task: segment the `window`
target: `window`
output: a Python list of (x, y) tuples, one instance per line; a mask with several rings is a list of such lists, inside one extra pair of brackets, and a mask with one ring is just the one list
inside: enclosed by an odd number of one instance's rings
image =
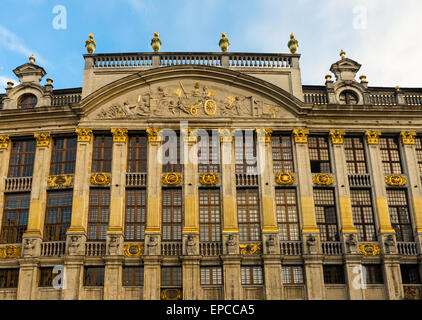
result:
[(108, 173), (111, 172), (112, 153), (112, 149), (113, 141), (111, 136), (101, 135), (96, 135), (94, 139), (93, 151), (92, 168), (91, 172), (104, 172)]
[(304, 282), (303, 270), (302, 266), (294, 265), (290, 266), (282, 266), (282, 276), (283, 284), (303, 284)]
[(243, 189), (237, 189), (237, 202), (238, 220), (239, 234), (240, 242), (255, 241), (261, 241), (260, 222), (259, 200), (258, 195), (258, 189), (253, 188), (245, 188)]
[(314, 189), (314, 196), (315, 206), (317, 225), (320, 229), (321, 241), (339, 241), (339, 236), (338, 232), (336, 211), (334, 197), (334, 193), (333, 189)]
[(127, 172), (141, 172), (139, 173), (147, 172), (147, 137), (144, 135), (139, 135), (135, 136), (129, 136), (128, 153), (128, 165)]
[(222, 285), (222, 268), (218, 266), (215, 266), (211, 267), (201, 267), (201, 285)]
[(324, 265), (323, 267), (324, 281), (325, 284), (345, 284), (345, 275), (343, 265)]
[(180, 267), (162, 267), (161, 272), (161, 286), (164, 287), (181, 287), (182, 285), (182, 268)]
[(383, 284), (383, 277), (382, 272), (381, 265), (373, 264), (375, 265), (362, 265), (365, 271), (364, 274), (366, 273), (366, 283), (369, 284)]
[(62, 138), (55, 138), (54, 143), (51, 160), (51, 170), (50, 168), (51, 175), (70, 174), (74, 174), (75, 168), (76, 155), (77, 141), (76, 137), (64, 137)]
[(0, 288), (18, 288), (19, 270), (18, 268), (15, 268), (11, 269), (0, 269)]
[(221, 237), (220, 198), (220, 189), (199, 189), (199, 199), (200, 221), (200, 242), (208, 242), (221, 241)]
[(292, 145), (290, 136), (288, 136), (277, 134), (273, 134), (271, 137), (272, 148), (273, 168), (274, 172), (294, 172), (293, 159)]
[(402, 282), (404, 284), (421, 284), (421, 282), (418, 265), (416, 264), (403, 264), (401, 265), (400, 266), (401, 270)]
[(375, 223), (371, 197), (371, 191), (367, 189), (350, 189), (352, 212), (354, 224), (358, 232), (358, 237), (359, 241), (376, 241), (377, 237), (375, 227)]
[(35, 108), (35, 107), (37, 103), (37, 99), (35, 95), (31, 94), (24, 94), (19, 100), (18, 105), (18, 109), (22, 109)]
[(105, 241), (109, 220), (110, 191), (109, 189), (95, 188), (91, 188), (90, 191), (89, 216), (88, 225), (88, 240), (95, 241)]
[(352, 105), (356, 105), (358, 102), (358, 96), (353, 91), (347, 90), (345, 90), (340, 93), (339, 98), (341, 104)]
[(396, 233), (396, 237), (397, 241), (410, 242), (414, 242), (412, 227), (408, 208), (406, 190), (387, 189), (387, 197), (391, 222), (391, 224)]
[(97, 267), (85, 267), (85, 278), (84, 285), (87, 286), (104, 286), (104, 282), (105, 268), (103, 267), (99, 267), (95, 266)]
[(66, 241), (66, 232), (70, 225), (71, 221), (72, 205), (72, 191), (47, 191), (47, 204), (45, 220), (45, 224), (44, 241)]
[(262, 285), (263, 283), (263, 271), (261, 266), (242, 266), (241, 269), (241, 281), (242, 285)]
[(363, 141), (362, 137), (344, 137), (344, 144), (345, 154), (348, 172), (348, 174), (366, 174), (367, 170), (366, 159)]
[(126, 266), (124, 267), (123, 268), (123, 286), (143, 286), (144, 282), (144, 268), (139, 266)]
[(276, 188), (275, 191), (276, 209), (277, 219), (279, 230), (279, 237), (280, 241), (295, 241), (300, 240), (299, 221), (297, 206), (297, 200), (296, 189)]
[(212, 133), (207, 131), (208, 135), (204, 135), (206, 131), (201, 130), (203, 131), (199, 131), (198, 138), (198, 173), (212, 172), (217, 173), (220, 171), (220, 137), (218, 133), (214, 129)]
[(28, 177), (32, 176), (35, 156), (36, 145), (35, 140), (26, 140), (24, 141), (13, 141), (10, 159), (9, 173), (8, 176), (11, 177)]
[(162, 194), (162, 241), (181, 241), (182, 237), (182, 188), (166, 188), (168, 189), (163, 189)]
[(234, 135), (235, 139), (235, 161), (236, 173), (245, 173), (256, 174), (257, 172), (256, 144), (256, 139), (255, 135), (252, 130), (248, 130), (242, 131), (237, 130)]
[(415, 140), (415, 144), (417, 160), (417, 163), (419, 170), (420, 175), (422, 175), (422, 137), (416, 137)]
[(163, 157), (163, 172), (183, 172), (182, 158), (183, 144), (181, 147), (180, 140), (180, 135), (171, 134), (171, 131), (163, 130), (163, 136), (164, 138), (162, 151)]
[(399, 149), (398, 139), (395, 137), (381, 137), (379, 140), (383, 168), (386, 175), (393, 174), (401, 174), (402, 172)]
[(54, 280), (53, 271), (53, 267), (42, 267), (40, 268), (39, 283), (39, 287), (52, 287), (53, 285), (53, 278)]
[(26, 230), (28, 221), (28, 217), (30, 201), (30, 193), (20, 193), (18, 194), (5, 194), (5, 204), (3, 216), (3, 220), (1, 236), (1, 243), (21, 243), (23, 234)]
[(328, 149), (328, 142), (327, 137), (323, 137), (309, 136), (308, 139), (308, 143), (311, 171), (313, 173), (331, 173), (329, 150)]
[(144, 236), (146, 217), (146, 189), (126, 189), (126, 209), (125, 232), (125, 239), (129, 241), (144, 241)]

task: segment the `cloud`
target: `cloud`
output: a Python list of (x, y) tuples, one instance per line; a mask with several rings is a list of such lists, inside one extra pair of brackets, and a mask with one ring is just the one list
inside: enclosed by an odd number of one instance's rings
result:
[(19, 81), (16, 80), (3, 75), (0, 75), (0, 94), (4, 93), (7, 86), (7, 82), (12, 81), (15, 85), (18, 84)]
[(25, 45), (19, 37), (9, 30), (4, 27), (0, 25), (0, 46), (2, 46), (9, 50), (23, 55), (27, 58), (33, 54), (39, 63), (45, 65), (49, 64), (45, 59), (41, 57), (41, 55), (25, 46)]

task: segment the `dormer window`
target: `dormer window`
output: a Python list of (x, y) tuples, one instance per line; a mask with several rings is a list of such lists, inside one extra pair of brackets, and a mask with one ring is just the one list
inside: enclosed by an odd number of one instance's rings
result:
[(358, 97), (353, 91), (347, 90), (345, 90), (341, 92), (339, 98), (341, 104), (352, 105), (356, 105), (358, 102)]
[(37, 103), (37, 99), (35, 95), (31, 94), (27, 94), (25, 95), (24, 95), (19, 99), (18, 108), (19, 109), (35, 108), (35, 107)]

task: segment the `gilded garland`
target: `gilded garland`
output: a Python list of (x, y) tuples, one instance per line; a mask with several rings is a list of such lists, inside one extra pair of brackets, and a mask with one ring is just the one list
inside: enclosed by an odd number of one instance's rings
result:
[(378, 244), (372, 243), (368, 243), (364, 244), (360, 244), (359, 247), (359, 252), (364, 255), (379, 255), (381, 251), (381, 250)]
[(139, 256), (143, 255), (144, 251), (144, 245), (139, 243), (135, 243), (137, 244), (125, 244), (124, 247), (124, 252), (125, 256), (131, 257), (135, 256)]
[(1, 259), (18, 258), (21, 256), (21, 247), (20, 247), (13, 245), (7, 245), (9, 246), (1, 247), (0, 248), (0, 257)]

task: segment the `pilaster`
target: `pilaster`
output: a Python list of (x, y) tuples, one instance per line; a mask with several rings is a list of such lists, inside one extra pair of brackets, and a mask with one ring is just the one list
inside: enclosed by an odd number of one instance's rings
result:
[(182, 262), (183, 271), (182, 269), (183, 281), (183, 300), (200, 300), (201, 298), (200, 272), (200, 256), (184, 256)]
[(325, 291), (323, 271), (323, 256), (314, 254), (315, 255), (303, 255), (304, 261), (305, 276), (306, 280), (307, 300), (325, 300)]
[(265, 291), (265, 299), (270, 300), (279, 300), (283, 299), (283, 287), (282, 276), (281, 257), (278, 255), (263, 255), (263, 261), (264, 265), (263, 267), (264, 271)]
[(105, 260), (105, 268), (104, 291), (104, 300), (117, 300), (122, 299), (122, 271), (123, 273), (122, 267), (124, 260), (123, 256), (108, 256), (104, 258)]
[(64, 261), (65, 271), (65, 281), (63, 291), (63, 300), (78, 300), (79, 298), (80, 292), (79, 292), (81, 284), (83, 275), (84, 258), (83, 254), (78, 256), (66, 256)]
[(224, 289), (224, 300), (241, 300), (243, 297), (243, 289), (241, 283), (241, 259), (239, 255), (225, 255), (221, 256), (223, 261)]
[[(4, 202), (4, 198), (5, 184), (8, 173), (9, 164), (11, 151), (11, 144), (10, 139), (8, 135), (0, 136), (0, 226), (3, 222)], [(0, 238), (2, 231), (0, 227)]]
[(36, 299), (36, 295), (38, 272), (38, 260), (33, 258), (25, 258), (23, 259), (19, 259), (20, 268), (19, 269), (19, 277), (17, 295), (17, 300), (31, 300)]
[(158, 256), (143, 256), (144, 266), (144, 300), (160, 300), (160, 294), (161, 274), (160, 261)]

